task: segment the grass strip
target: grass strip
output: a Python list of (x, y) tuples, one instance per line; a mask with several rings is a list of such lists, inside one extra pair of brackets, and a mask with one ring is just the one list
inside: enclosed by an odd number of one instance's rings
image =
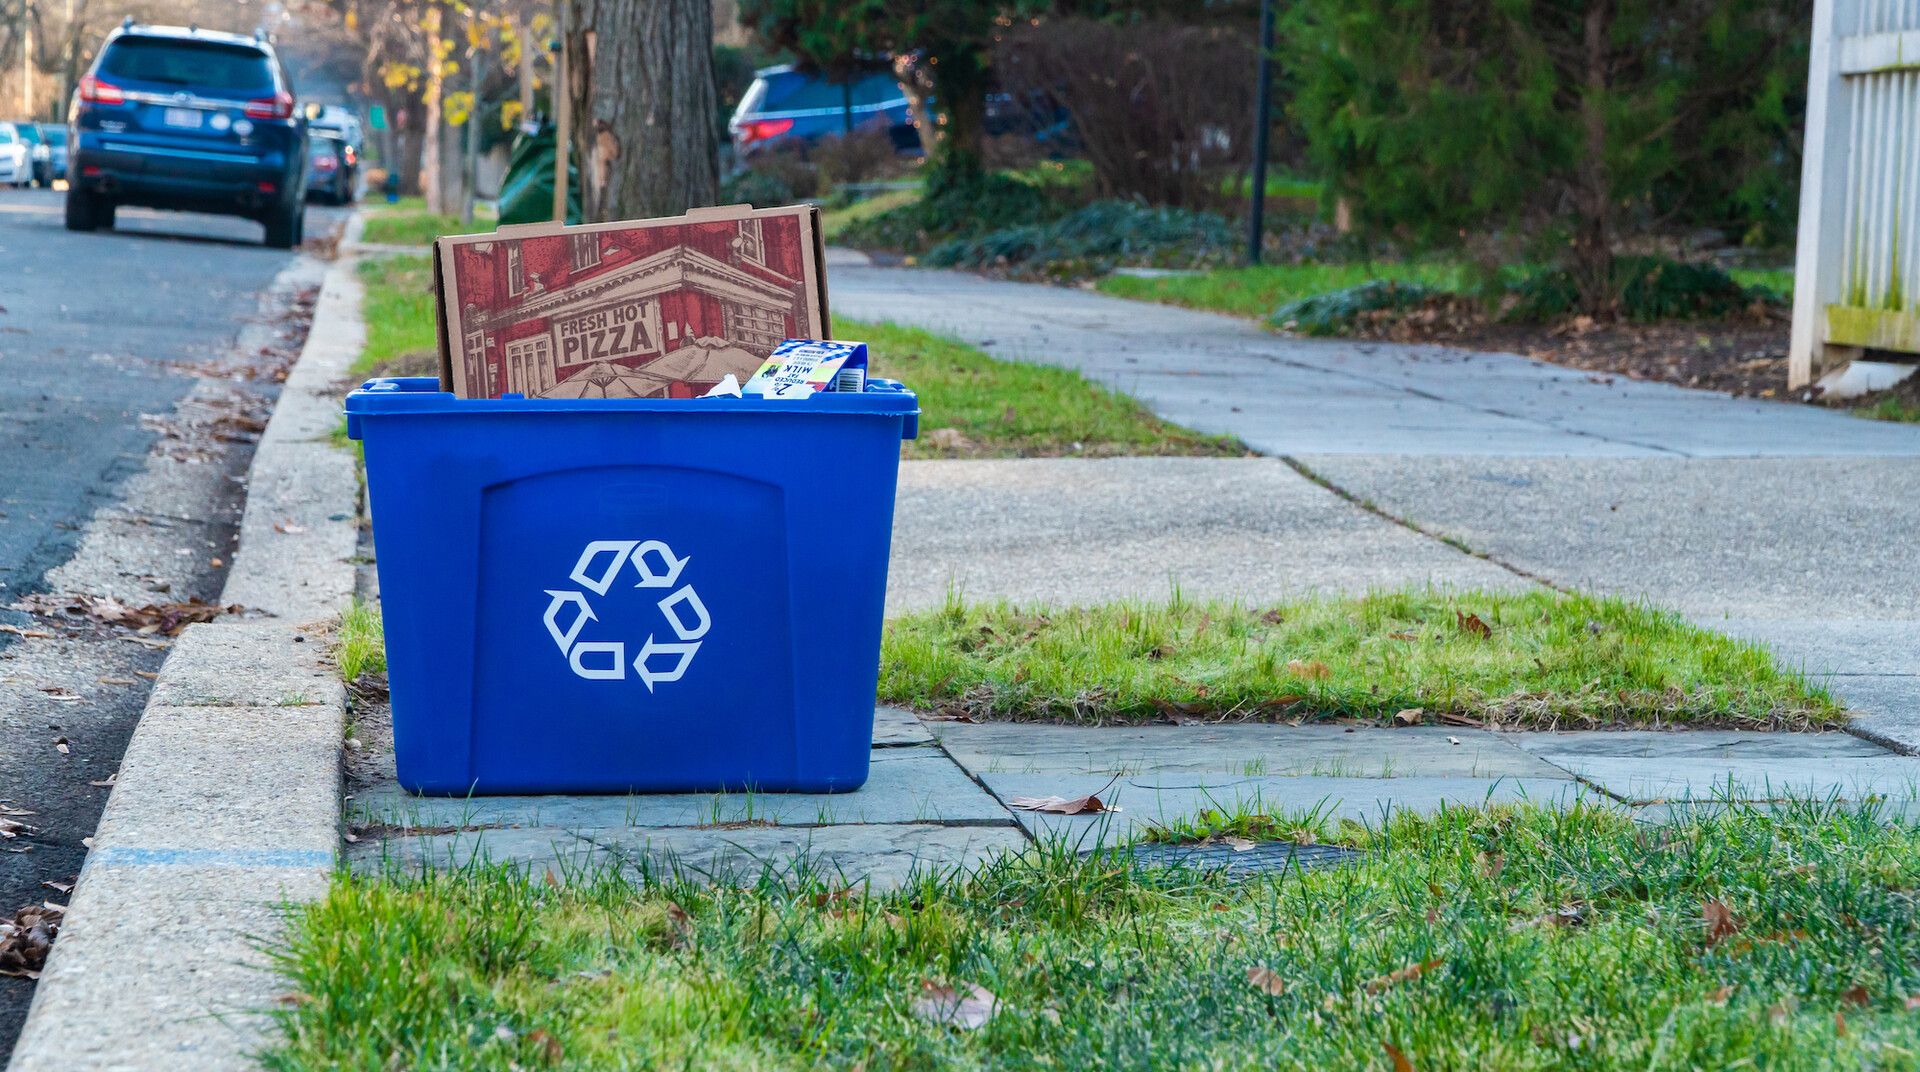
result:
[[(1377, 278), (1417, 283), (1452, 292), (1466, 292), (1470, 285), (1466, 265), (1448, 262), (1407, 263), (1381, 262), (1369, 265), (1356, 263), (1330, 264), (1310, 263), (1217, 269), (1194, 275), (1145, 279), (1113, 274), (1097, 281), (1097, 290), (1114, 296), (1226, 313), (1251, 318), (1263, 318), (1285, 303), (1354, 286)], [(1792, 270), (1732, 269), (1727, 273), (1743, 286), (1763, 285), (1790, 297), (1793, 285)]]
[(426, 246), (442, 235), (487, 233), (495, 230), (496, 222), (490, 212), (476, 210), (474, 224), (464, 224), (458, 216), (428, 213), (422, 199), (409, 198), (392, 207), (370, 210), (360, 241), (373, 244), (412, 245)]
[(1597, 727), (1684, 724), (1799, 730), (1844, 724), (1845, 712), (1824, 690), (1776, 664), (1764, 647), (1702, 629), (1674, 613), (1626, 600), (1541, 591), (1516, 594), (1408, 588), (1353, 598), (1313, 599), (1264, 607), (1215, 602), (1132, 602), (1068, 609), (960, 602), (896, 619), (884, 631), (879, 695), (882, 702), (951, 709), (981, 718), (1099, 723), (1160, 720), (1169, 716), (1304, 721), (1346, 718), (1369, 722), (1415, 722), (1461, 717), (1513, 727)]
[(872, 374), (899, 380), (917, 392), (922, 410), (920, 439), (904, 445), (903, 458), (1161, 455), (1240, 456), (1248, 450), (1234, 437), (1201, 435), (1160, 420), (1137, 401), (1092, 382), (1070, 369), (998, 360), (958, 341), (917, 329), (836, 318), (836, 336), (869, 342)]
[[(1124, 856), (1080, 856), (1058, 842), (993, 861), (971, 875), (924, 873), (899, 891), (862, 896), (807, 868), (745, 884), (599, 872), (561, 876), (479, 865), (417, 877), (339, 877), (321, 900), (289, 908), (291, 930), (271, 955), (289, 990), (272, 1012), (279, 1028), (260, 1057), (275, 1072), (451, 1068), (493, 1070), (637, 1068), (946, 1070), (1017, 1069), (1539, 1070), (1914, 1069), (1920, 1049), (1920, 898), (1920, 831), (1861, 808), (1804, 804), (1642, 824), (1615, 809), (1456, 808), (1347, 833), (1371, 852), (1346, 866), (1225, 882), (1217, 875), (1129, 866)], [(971, 1031), (946, 1023), (939, 987), (967, 994), (977, 986), (993, 999), (984, 1023)]]
[[(1238, 456), (1248, 451), (1237, 439), (1197, 434), (1159, 420), (1136, 401), (1091, 382), (1072, 370), (997, 360), (970, 346), (916, 329), (840, 319), (835, 325), (838, 336), (870, 342), (873, 374), (902, 380), (920, 394), (922, 438), (903, 445), (904, 458), (1155, 454)], [(436, 364), (430, 259), (403, 255), (366, 260), (358, 267), (365, 287), (363, 308), (368, 339), (353, 373), (433, 374)]]
[(365, 259), (357, 267), (365, 289), (361, 312), (366, 326), (366, 344), (351, 370), (362, 377), (379, 365), (412, 355), (434, 354), (437, 350), (431, 259), (425, 256), (400, 255)]

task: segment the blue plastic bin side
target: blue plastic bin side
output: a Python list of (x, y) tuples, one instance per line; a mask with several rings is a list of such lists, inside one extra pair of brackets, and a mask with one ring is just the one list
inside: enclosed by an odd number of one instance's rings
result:
[(430, 380), (375, 382), (349, 397), (349, 431), (363, 440), (381, 583), (400, 780), (411, 791), (436, 794), (741, 790), (832, 792), (855, 789), (866, 780), (900, 439), (913, 431), (917, 400), (903, 388), (771, 404), (763, 400), (636, 401), (455, 400)]

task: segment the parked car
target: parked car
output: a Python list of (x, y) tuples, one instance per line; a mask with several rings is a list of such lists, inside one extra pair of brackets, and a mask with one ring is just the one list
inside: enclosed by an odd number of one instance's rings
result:
[(844, 132), (850, 125), (856, 128), (883, 121), (898, 153), (919, 154), (921, 147), (906, 93), (890, 73), (877, 73), (847, 85), (833, 84), (785, 65), (756, 70), (754, 81), (742, 97), (728, 125), (738, 159), (743, 161), (755, 154), (782, 148), (805, 149), (822, 137)]
[(262, 222), (267, 245), (286, 249), (302, 241), (308, 157), (306, 119), (296, 112), (293, 85), (265, 34), (249, 37), (190, 28), (135, 25), (129, 17), (103, 44), (88, 73), (80, 79), (70, 117), (71, 138), (65, 218), (68, 229), (86, 231), (113, 224), (115, 207), (122, 204), (240, 216)]
[(27, 175), (14, 185), (31, 185), (36, 178), (33, 162), (44, 141), (39, 124), (32, 122), (16, 122), (15, 129), (27, 153)]
[(34, 183), (43, 187), (51, 186), (54, 179), (65, 177), (68, 161), (68, 131), (64, 125), (49, 123), (36, 124), (42, 141), (32, 149), (32, 171)]
[(29, 181), (31, 174), (30, 152), (31, 146), (21, 135), (21, 128), (27, 125), (0, 121), (0, 182), (18, 187)]
[(342, 105), (309, 103), (305, 110), (308, 120), (308, 127), (311, 134), (326, 134), (337, 138), (351, 147), (357, 156), (363, 152), (364, 145), (360, 121), (352, 110)]
[(321, 200), (330, 204), (346, 204), (353, 200), (355, 192), (357, 157), (352, 146), (342, 140), (319, 134), (311, 134), (309, 141), (307, 192), (310, 200)]

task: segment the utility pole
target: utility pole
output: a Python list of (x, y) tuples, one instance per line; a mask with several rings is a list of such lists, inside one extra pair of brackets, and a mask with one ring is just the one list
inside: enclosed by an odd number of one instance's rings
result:
[(567, 219), (568, 191), (568, 164), (570, 156), (570, 137), (571, 86), (568, 76), (568, 20), (566, 16), (571, 0), (560, 0), (554, 5), (558, 37), (552, 48), (554, 60), (554, 82), (551, 93), (556, 113), (555, 166), (553, 221), (564, 224)]
[(1267, 161), (1271, 118), (1271, 55), (1273, 48), (1273, 21), (1272, 0), (1262, 0), (1260, 16), (1255, 128), (1253, 150), (1248, 263), (1259, 266), (1262, 258)]

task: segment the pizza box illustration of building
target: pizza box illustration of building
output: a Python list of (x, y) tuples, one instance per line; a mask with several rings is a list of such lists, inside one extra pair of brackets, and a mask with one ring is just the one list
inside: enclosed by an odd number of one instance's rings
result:
[(818, 211), (812, 205), (758, 211), (742, 205), (693, 211), (681, 217), (564, 227), (550, 223), (503, 227), (497, 233), (441, 237), (434, 245), (434, 274), (439, 322), (442, 388), (461, 398), (674, 398), (696, 398), (730, 374), (745, 382), (785, 338), (830, 339)]

